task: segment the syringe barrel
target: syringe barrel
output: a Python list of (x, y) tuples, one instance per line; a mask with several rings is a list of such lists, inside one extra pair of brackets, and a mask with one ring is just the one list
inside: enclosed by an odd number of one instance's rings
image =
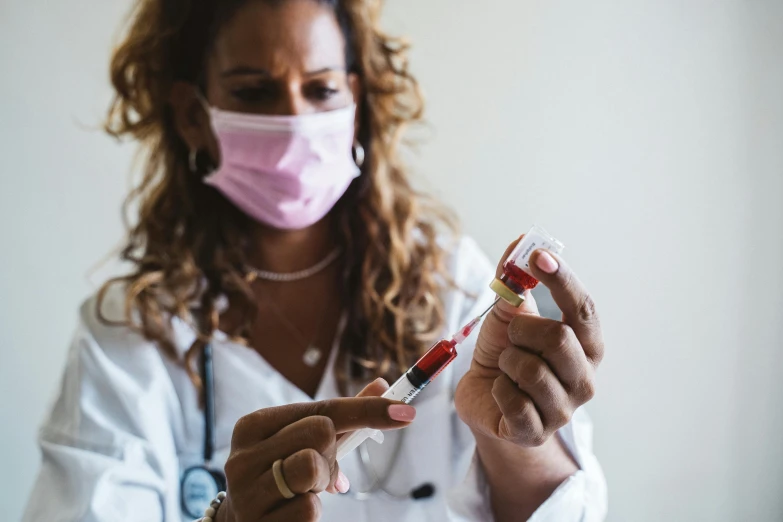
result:
[[(381, 397), (398, 401), (408, 404), (456, 357), (456, 342), (444, 339), (432, 346), (422, 358), (393, 384)], [(338, 461), (357, 447), (368, 438), (378, 439), (373, 435), (380, 434), (382, 443), (382, 432), (369, 428), (363, 428), (346, 435), (337, 443), (337, 457)]]
[(345, 435), (337, 444), (336, 451), (336, 458), (338, 462), (346, 455), (355, 449), (368, 438), (371, 438), (380, 444), (385, 439), (382, 431), (370, 428), (363, 428)]
[[(336, 453), (336, 457), (339, 462), (346, 455), (352, 451), (368, 438), (372, 438), (379, 443), (383, 443), (383, 434), (378, 430), (370, 428), (363, 428), (345, 435), (337, 444)], [(410, 382), (405, 373), (380, 397), (400, 401), (407, 404), (423, 389), (423, 386), (419, 387)]]

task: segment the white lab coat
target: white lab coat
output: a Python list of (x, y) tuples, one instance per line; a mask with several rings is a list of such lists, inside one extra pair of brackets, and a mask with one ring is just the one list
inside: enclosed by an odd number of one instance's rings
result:
[[(82, 521), (187, 521), (180, 509), (179, 485), (182, 470), (202, 463), (204, 421), (195, 390), (183, 369), (146, 340), (125, 328), (106, 326), (96, 319), (94, 297), (83, 304), (58, 398), (40, 431), (42, 466), (28, 504), (24, 520), (29, 522)], [(460, 346), (458, 358), (416, 398), (417, 420), (405, 430), (387, 433), (384, 445), (369, 442), (373, 466), (381, 475), (391, 465), (386, 490), (403, 495), (426, 482), (435, 485), (435, 495), (425, 500), (392, 500), (377, 494), (367, 501), (347, 495), (321, 494), (324, 522), (400, 522), (492, 520), (487, 486), (474, 454), (475, 443), (469, 430), (457, 417), (453, 402), (454, 389), (470, 364), (476, 333)], [(269, 365), (257, 352), (221, 338), (215, 342), (214, 357), (216, 404), (216, 455), (212, 462), (222, 467), (227, 457), (234, 424), (241, 416), (262, 408), (312, 400)], [(552, 494), (531, 520), (553, 522), (603, 520), (606, 510), (606, 488), (602, 471), (591, 450), (591, 423), (582, 410), (558, 434), (581, 468)], [(464, 291), (450, 290), (445, 297), (447, 317), (444, 335), (456, 330), (495, 298), (486, 284), (494, 275), (494, 268), (471, 239), (462, 239), (450, 262), (453, 277)], [(357, 450), (340, 462), (354, 490), (362, 490), (367, 481)], [(121, 287), (108, 292), (103, 311), (110, 318), (122, 318), (124, 302)], [(319, 386), (315, 401), (339, 396), (331, 366)], [(173, 326), (177, 346), (183, 353), (195, 338), (187, 324), (175, 320)], [(392, 466), (389, 457), (399, 436), (403, 436), (399, 458)]]

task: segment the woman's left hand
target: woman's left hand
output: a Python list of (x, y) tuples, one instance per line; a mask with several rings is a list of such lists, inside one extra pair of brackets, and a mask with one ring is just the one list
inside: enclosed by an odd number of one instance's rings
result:
[[(531, 255), (530, 266), (534, 276), (550, 289), (553, 298), (563, 313), (562, 321), (541, 318), (531, 294), (526, 292), (526, 302), (517, 309), (501, 300), (488, 315), (480, 331), (470, 369), (459, 383), (455, 398), (456, 407), (461, 419), (476, 432), (527, 447), (543, 445), (557, 430), (569, 422), (574, 411), (593, 397), (595, 372), (603, 356), (604, 346), (598, 315), (592, 298), (577, 277), (559, 257), (547, 251), (539, 250)], [(504, 260), (516, 242), (507, 249)]]

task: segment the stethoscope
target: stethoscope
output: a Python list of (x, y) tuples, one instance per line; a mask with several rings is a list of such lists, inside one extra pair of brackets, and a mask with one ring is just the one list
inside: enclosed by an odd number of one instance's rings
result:
[[(218, 493), (226, 490), (227, 482), (224, 471), (210, 467), (215, 445), (215, 392), (213, 362), (213, 348), (211, 343), (207, 343), (204, 348), (200, 368), (204, 397), (204, 433), (203, 464), (190, 467), (183, 472), (180, 491), (182, 509), (188, 516), (198, 519)], [(390, 466), (382, 476), (378, 476), (372, 463), (366, 441), (359, 448), (360, 464), (363, 472), (371, 481), (371, 486), (363, 491), (349, 490), (348, 494), (358, 500), (367, 500), (377, 495), (393, 500), (402, 501), (427, 499), (434, 496), (436, 489), (433, 483), (426, 482), (416, 487), (405, 494), (394, 493), (387, 490), (386, 485), (401, 450), (405, 434), (402, 430), (396, 439)]]
[(225, 491), (227, 486), (226, 476), (222, 470), (214, 469), (211, 465), (215, 444), (215, 414), (213, 358), (213, 348), (210, 342), (204, 346), (200, 369), (204, 397), (204, 431), (203, 464), (190, 467), (182, 474), (180, 493), (182, 510), (190, 517), (198, 520), (220, 491)]
[(405, 435), (405, 431), (398, 431), (390, 465), (382, 477), (378, 476), (372, 464), (367, 440), (358, 447), (360, 461), (360, 465), (365, 476), (371, 480), (371, 485), (363, 491), (348, 490), (348, 494), (359, 500), (367, 500), (379, 494), (385, 498), (398, 501), (417, 500), (427, 499), (434, 496), (436, 489), (434, 484), (426, 482), (412, 489), (405, 494), (393, 493), (386, 489), (386, 484), (395, 465), (396, 465)]

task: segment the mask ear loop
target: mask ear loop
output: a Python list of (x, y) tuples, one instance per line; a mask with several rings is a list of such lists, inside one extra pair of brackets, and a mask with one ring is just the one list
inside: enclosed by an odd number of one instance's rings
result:
[(196, 88), (195, 90), (195, 94), (197, 98), (208, 115), (209, 114), (211, 106), (206, 98), (206, 96), (202, 93), (200, 88)]
[[(197, 174), (199, 172), (198, 159), (198, 155), (200, 150), (196, 148), (192, 148), (189, 150), (188, 163), (189, 169), (191, 173)], [(196, 96), (203, 108), (207, 115), (210, 116), (210, 107), (209, 103), (206, 99), (206, 97), (202, 94), (201, 90), (197, 88), (195, 91)]]

